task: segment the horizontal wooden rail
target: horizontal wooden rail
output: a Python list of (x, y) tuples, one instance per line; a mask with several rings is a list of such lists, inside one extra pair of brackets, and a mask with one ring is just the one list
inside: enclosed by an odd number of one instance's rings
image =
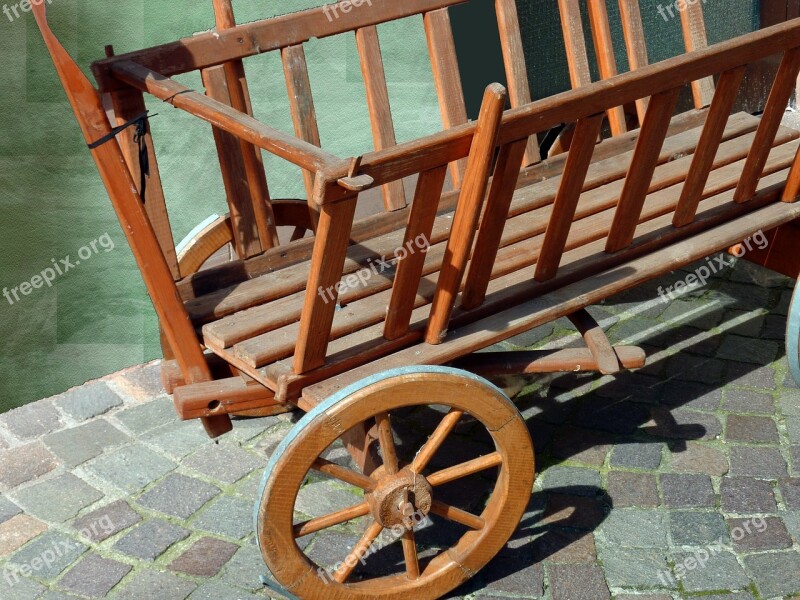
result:
[(237, 26), (223, 31), (211, 31), (169, 43), (94, 62), (91, 68), (102, 91), (109, 91), (117, 87), (116, 66), (121, 62), (131, 61), (169, 77), (302, 43), (314, 38), (319, 39), (394, 20), (463, 3), (468, 0), (351, 0), (347, 12), (338, 4), (331, 4)]
[(113, 65), (113, 72), (123, 81), (204, 120), (221, 129), (308, 170), (315, 171), (336, 166), (347, 162), (314, 145), (270, 127), (249, 116), (204, 95), (193, 91), (182, 84), (133, 62), (122, 61)]
[[(505, 113), (497, 143), (503, 145), (549, 129), (565, 122), (572, 122), (709, 76), (740, 67), (759, 60), (800, 47), (800, 18), (699, 50), (693, 53), (672, 58), (602, 81), (596, 82), (543, 99)], [(387, 149), (365, 154), (359, 172), (373, 178), (376, 186), (464, 158), (468, 155), (476, 125), (470, 123)], [(345, 195), (344, 191), (337, 188), (336, 181), (347, 174), (345, 169), (339, 167), (323, 174), (328, 184), (324, 202), (336, 201)]]

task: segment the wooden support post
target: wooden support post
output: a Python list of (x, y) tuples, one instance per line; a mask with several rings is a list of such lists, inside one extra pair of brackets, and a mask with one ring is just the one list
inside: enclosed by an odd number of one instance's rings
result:
[[(597, 57), (600, 75), (603, 80), (610, 79), (618, 74), (610, 26), (606, 4), (606, 0), (589, 0), (588, 5), (592, 34)], [(627, 132), (626, 118), (623, 107), (619, 106), (608, 110), (609, 125), (613, 136), (617, 136)]]
[[(686, 50), (691, 52), (708, 47), (706, 28), (703, 13), (703, 7), (699, 1), (685, 3), (685, 8), (679, 11), (681, 20)], [(712, 77), (705, 77), (699, 80), (693, 81), (691, 85), (696, 109), (701, 109), (710, 105), (714, 95), (714, 81)]]
[[(639, 4), (639, 0), (619, 0), (619, 6), (630, 71), (641, 69), (649, 64), (647, 49), (647, 42), (645, 37)], [(636, 107), (640, 125), (643, 123), (649, 102), (649, 98), (641, 98), (636, 100)]]

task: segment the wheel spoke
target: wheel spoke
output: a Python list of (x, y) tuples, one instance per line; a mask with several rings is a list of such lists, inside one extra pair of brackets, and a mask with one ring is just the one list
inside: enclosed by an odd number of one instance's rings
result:
[(294, 534), (296, 538), (304, 536), (351, 520), (366, 515), (371, 511), (368, 502), (362, 502), (362, 503), (319, 517), (294, 525)]
[(449, 520), (466, 526), (474, 530), (481, 530), (485, 525), (485, 520), (481, 517), (439, 501), (433, 500), (430, 511), (435, 514)]
[(344, 583), (352, 573), (359, 561), (363, 559), (367, 554), (371, 545), (372, 545), (383, 530), (383, 526), (375, 520), (373, 522), (356, 545), (351, 553), (346, 557), (341, 566), (334, 574), (334, 579), (339, 583)]
[(312, 467), (313, 469), (360, 488), (366, 491), (370, 491), (375, 489), (376, 481), (365, 475), (352, 470), (327, 460), (320, 457), (315, 462)]
[(399, 470), (399, 466), (391, 425), (388, 413), (384, 412), (375, 416), (376, 421), (378, 428), (379, 440), (384, 463), (387, 474), (392, 475), (396, 474)]
[(413, 528), (405, 531), (402, 538), (402, 543), (406, 566), (407, 575), (409, 579), (416, 579), (420, 576), (418, 558)]
[(411, 470), (416, 473), (422, 472), (444, 442), (464, 413), (458, 410), (452, 409), (442, 420), (428, 440), (419, 451), (412, 463)]
[(463, 478), (476, 473), (503, 464), (502, 456), (497, 452), (492, 453), (433, 473), (427, 479), (431, 486), (439, 486), (455, 480)]

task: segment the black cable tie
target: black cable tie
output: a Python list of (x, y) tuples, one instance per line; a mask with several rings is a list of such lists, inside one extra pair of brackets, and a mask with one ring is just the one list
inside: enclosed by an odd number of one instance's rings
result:
[(93, 142), (88, 144), (89, 149), (95, 149), (113, 139), (121, 132), (130, 126), (137, 125), (140, 123), (146, 123), (149, 111), (145, 111), (145, 112), (119, 126), (113, 128), (108, 134)]
[(174, 94), (163, 100), (164, 103), (170, 103), (171, 105), (171, 102), (176, 96), (187, 93), (194, 92), (197, 90), (190, 89), (186, 89), (178, 92)]

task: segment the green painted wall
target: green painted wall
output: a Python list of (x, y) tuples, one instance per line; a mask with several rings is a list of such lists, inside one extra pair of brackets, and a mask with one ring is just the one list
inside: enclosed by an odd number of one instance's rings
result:
[[(0, 412), (61, 391), (90, 379), (160, 356), (155, 316), (141, 279), (29, 12), (12, 22), (0, 13), (0, 56), (4, 57), (0, 90), (0, 287), (11, 290), (67, 256), (75, 263), (82, 247), (86, 260), (55, 280), (52, 286), (35, 289), (12, 304), (0, 296)], [(177, 0), (167, 3), (154, 0), (49, 0), (51, 26), (83, 67), (103, 55), (103, 45), (113, 42), (118, 53), (165, 42), (212, 27), (211, 1)], [(226, 210), (209, 126), (157, 101), (148, 107), (160, 114), (151, 121), (177, 242), (209, 214)], [(349, 36), (310, 42), (306, 47), (324, 147), (337, 154), (348, 157), (372, 148), (361, 78), (353, 38)], [(420, 17), (380, 27), (387, 73), (399, 141), (408, 140), (441, 129)], [(495, 31), (485, 37), (487, 19), (493, 19), (490, 0), (477, 0), (452, 11), (467, 96), (473, 115), (485, 84), (503, 78)], [(541, 97), (565, 89), (568, 81), (554, 0), (519, 1), (534, 96)], [(274, 53), (246, 61), (256, 115), (266, 123), (288, 132), (292, 131), (279, 59)], [(712, 42), (757, 27), (755, 0), (707, 0)], [(646, 31), (655, 40), (650, 55), (656, 60), (678, 53), (678, 21), (660, 23), (655, 0), (642, 0)], [(265, 160), (274, 197), (298, 197), (304, 194), (299, 170), (269, 156)], [(240, 22), (317, 5), (319, 0), (286, 0), (265, 2), (235, 2)], [(201, 88), (198, 76), (180, 78), (191, 87)]]

